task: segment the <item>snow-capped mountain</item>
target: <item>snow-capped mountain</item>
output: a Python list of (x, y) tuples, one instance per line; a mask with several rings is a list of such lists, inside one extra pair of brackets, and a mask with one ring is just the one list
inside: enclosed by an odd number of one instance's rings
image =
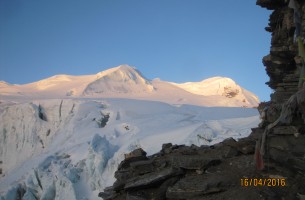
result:
[(16, 97), (41, 98), (75, 98), (79, 97), (94, 98), (100, 97), (107, 98), (122, 98), (137, 99), (159, 101), (174, 104), (189, 104), (203, 106), (247, 107), (256, 107), (259, 101), (257, 97), (252, 93), (244, 89), (238, 85), (231, 79), (222, 77), (216, 77), (205, 80), (201, 82), (191, 82), (180, 84), (163, 81), (158, 79), (150, 80), (146, 79), (140, 72), (133, 67), (126, 65), (122, 65), (98, 73), (94, 75), (77, 76), (63, 75), (58, 75), (32, 83), (21, 85), (12, 85), (4, 82), (0, 84), (0, 98)]
[(248, 102), (251, 104), (258, 104), (256, 103), (260, 101), (259, 100), (257, 96), (238, 85), (236, 82), (229, 78), (223, 77), (214, 77), (207, 79), (200, 82), (188, 82), (180, 84), (174, 83), (173, 84), (185, 90), (195, 94), (206, 96), (224, 96), (224, 97), (233, 99), (238, 100), (242, 102)]
[(139, 71), (132, 67), (125, 65), (121, 65), (121, 66), (104, 71), (97, 74), (97, 80), (94, 81), (88, 84), (86, 88), (84, 89), (83, 94), (87, 96), (99, 94), (116, 93), (132, 94), (137, 93), (148, 93), (154, 91), (154, 87), (148, 80), (143, 77)]
[(158, 79), (150, 80), (146, 78), (135, 68), (126, 65), (122, 65), (93, 75), (76, 76), (64, 75), (57, 75), (33, 83), (18, 85), (0, 82), (0, 200), (31, 199), (67, 199), (71, 200), (98, 199), (98, 193), (114, 182), (114, 173), (125, 154), (139, 147), (143, 148), (149, 155), (159, 151), (163, 143), (206, 145), (212, 145), (229, 137), (237, 139), (249, 135), (252, 127), (256, 127), (259, 122), (257, 109), (241, 107), (252, 107), (257, 105), (258, 101), (257, 97), (244, 89), (228, 78), (216, 77), (196, 83), (172, 83)]

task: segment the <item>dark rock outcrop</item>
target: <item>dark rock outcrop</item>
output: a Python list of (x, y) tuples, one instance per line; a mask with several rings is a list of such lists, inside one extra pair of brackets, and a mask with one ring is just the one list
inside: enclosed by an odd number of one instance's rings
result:
[[(226, 193), (230, 190), (237, 192), (246, 189), (240, 186), (240, 178), (252, 176), (255, 176), (256, 172), (253, 156), (256, 141), (261, 134), (261, 130), (257, 129), (253, 131), (250, 137), (242, 139), (238, 142), (230, 138), (214, 146), (205, 146), (199, 147), (195, 146), (191, 146), (164, 144), (160, 152), (151, 156), (146, 157), (146, 153), (141, 149), (137, 149), (127, 155), (125, 160), (121, 162), (115, 175), (117, 180), (113, 186), (106, 189), (98, 195), (105, 199), (193, 199), (205, 197), (210, 198), (217, 193)], [(254, 192), (256, 197), (260, 196), (259, 192)]]
[[(268, 9), (274, 10), (269, 19), (269, 26), (265, 29), (272, 33), (271, 46), (270, 54), (263, 58), (263, 64), (265, 65), (267, 73), (271, 79), (266, 83), (275, 91), (271, 96), (271, 101), (260, 105), (262, 110), (263, 120), (260, 127), (265, 128), (261, 150), (264, 155), (265, 168), (280, 168), (283, 166), (288, 169), (304, 176), (305, 168), (305, 137), (304, 132), (305, 128), (304, 124), (305, 114), (304, 110), (305, 94), (305, 90), (302, 86), (304, 81), (301, 73), (305, 61), (300, 52), (304, 45), (305, 31), (305, 2), (301, 0), (258, 0), (257, 4)], [(296, 24), (296, 15), (300, 14), (300, 24)], [(293, 9), (292, 3), (294, 3), (296, 9)], [(299, 33), (296, 32), (299, 28)]]
[(0, 159), (0, 176), (2, 173), (2, 165), (3, 163)]

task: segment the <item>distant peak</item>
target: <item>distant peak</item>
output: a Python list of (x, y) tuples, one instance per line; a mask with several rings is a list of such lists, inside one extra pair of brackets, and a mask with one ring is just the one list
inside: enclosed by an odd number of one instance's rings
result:
[(124, 65), (120, 65), (116, 68), (121, 69), (125, 69), (132, 70), (136, 70), (136, 68), (128, 65), (126, 64), (122, 64)]
[(130, 66), (126, 64), (122, 65), (120, 65), (116, 67), (108, 69), (104, 71), (102, 71), (96, 74), (97, 78), (98, 79), (102, 77), (107, 76), (113, 73), (118, 72), (127, 73), (140, 74), (138, 70), (134, 67)]
[(0, 81), (0, 85), (12, 85), (4, 81)]
[(111, 92), (118, 93), (140, 93), (153, 92), (154, 88), (150, 81), (143, 76), (136, 68), (128, 65), (121, 65), (116, 67), (100, 72), (96, 75), (96, 80), (89, 84), (84, 91), (83, 94), (87, 95), (90, 94), (94, 94)]
[(70, 80), (71, 75), (70, 77), (70, 75), (62, 74), (59, 74), (52, 76), (46, 79), (57, 80), (59, 81), (64, 80)]
[(227, 77), (215, 76), (217, 77), (213, 77), (206, 79), (205, 79), (200, 82), (215, 82), (213, 81), (218, 82), (233, 82), (235, 83), (236, 82), (232, 79)]

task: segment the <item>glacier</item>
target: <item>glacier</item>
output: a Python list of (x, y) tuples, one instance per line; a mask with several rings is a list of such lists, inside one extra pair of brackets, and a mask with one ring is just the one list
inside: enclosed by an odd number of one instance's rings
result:
[(159, 151), (163, 143), (168, 143), (193, 145), (212, 145), (230, 137), (237, 139), (248, 136), (252, 128), (257, 126), (260, 120), (257, 109), (251, 108), (225, 107), (206, 107), (191, 105), (181, 105), (171, 104), (154, 101), (110, 98), (64, 98), (60, 99), (43, 99), (1, 100), (0, 107), (0, 156), (2, 171), (0, 178), (0, 192), (1, 200), (17, 199), (21, 196), (25, 199), (98, 199), (98, 193), (114, 182), (114, 173), (118, 165), (124, 158), (124, 154), (139, 147), (143, 148), (150, 155)]

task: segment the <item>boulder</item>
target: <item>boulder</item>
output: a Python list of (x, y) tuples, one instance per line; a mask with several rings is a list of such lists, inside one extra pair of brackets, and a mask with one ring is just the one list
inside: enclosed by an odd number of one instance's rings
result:
[(180, 169), (176, 168), (168, 168), (160, 171), (156, 171), (151, 173), (140, 176), (127, 180), (124, 189), (127, 190), (128, 190), (136, 188), (140, 188), (151, 187), (156, 186), (163, 182), (167, 179), (171, 177), (180, 175), (184, 172)]
[(208, 194), (221, 192), (227, 190), (232, 183), (233, 185), (231, 178), (227, 176), (219, 176), (216, 174), (204, 174), (206, 175), (187, 176), (180, 180), (173, 186), (168, 188), (166, 195), (167, 198), (174, 199), (189, 199), (197, 197), (197, 198), (202, 197), (203, 200), (203, 196)]
[(221, 162), (222, 161), (218, 158), (212, 158), (200, 155), (182, 155), (178, 156), (173, 156), (172, 159), (172, 164), (173, 166), (185, 169), (193, 170), (200, 169), (206, 169), (211, 166), (220, 164)]
[(125, 160), (126, 160), (136, 157), (145, 157), (147, 153), (141, 148), (137, 148), (139, 149), (136, 149), (129, 153), (124, 155), (125, 156)]

